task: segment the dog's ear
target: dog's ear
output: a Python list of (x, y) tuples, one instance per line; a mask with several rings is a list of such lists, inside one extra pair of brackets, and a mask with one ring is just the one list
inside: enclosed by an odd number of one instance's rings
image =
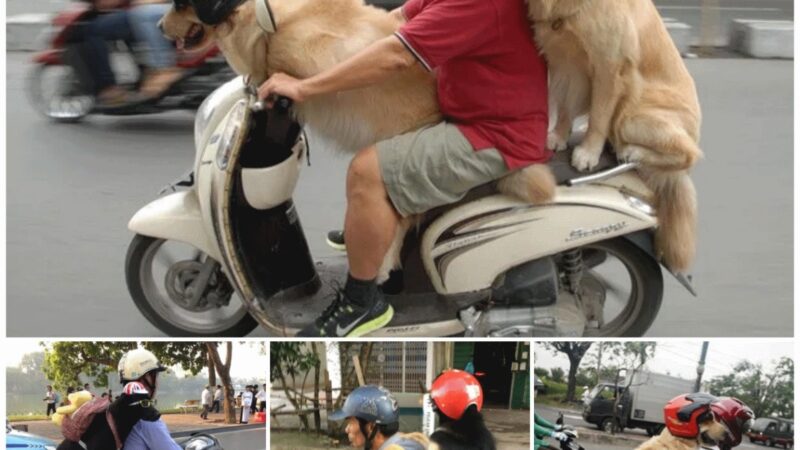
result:
[(239, 14), (239, 10), (234, 10), (223, 22), (216, 26), (215, 33), (218, 37), (223, 38), (227, 36), (233, 32), (238, 14)]

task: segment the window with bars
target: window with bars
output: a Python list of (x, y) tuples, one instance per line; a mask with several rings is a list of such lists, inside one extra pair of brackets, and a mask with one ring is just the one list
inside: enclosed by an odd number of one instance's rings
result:
[[(365, 383), (383, 386), (395, 393), (420, 391), (420, 382), (425, 383), (427, 358), (427, 344), (423, 342), (373, 342), (370, 352), (365, 376)], [(365, 349), (366, 343), (349, 344), (341, 343), (341, 350), (342, 366), (345, 372), (352, 370), (353, 364), (352, 357), (360, 355)]]

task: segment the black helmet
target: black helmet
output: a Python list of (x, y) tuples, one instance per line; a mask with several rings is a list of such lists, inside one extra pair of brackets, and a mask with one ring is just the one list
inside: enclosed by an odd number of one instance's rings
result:
[(348, 417), (354, 417), (379, 424), (387, 424), (399, 422), (399, 411), (397, 402), (390, 392), (384, 388), (372, 385), (355, 388), (348, 396), (341, 410), (336, 411), (329, 416), (330, 419), (336, 421), (345, 419)]
[(207, 25), (214, 26), (219, 24), (226, 20), (231, 13), (239, 6), (247, 0), (173, 0), (174, 8), (178, 10), (188, 7), (192, 7), (200, 21)]

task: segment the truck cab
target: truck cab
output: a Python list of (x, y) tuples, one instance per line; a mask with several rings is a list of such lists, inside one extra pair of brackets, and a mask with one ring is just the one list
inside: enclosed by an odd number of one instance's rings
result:
[(616, 386), (612, 383), (600, 383), (591, 390), (584, 403), (584, 407), (582, 416), (584, 421), (595, 425), (602, 429), (614, 426), (615, 422), (614, 406), (617, 396), (622, 394), (623, 390), (623, 386)]

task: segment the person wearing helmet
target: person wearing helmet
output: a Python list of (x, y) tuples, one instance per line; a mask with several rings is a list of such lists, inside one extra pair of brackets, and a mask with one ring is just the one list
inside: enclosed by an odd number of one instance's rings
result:
[(545, 439), (549, 437), (560, 441), (564, 441), (568, 439), (568, 436), (563, 432), (564, 426), (554, 424), (546, 420), (534, 412), (534, 450), (548, 447), (548, 441)]
[(679, 395), (668, 402), (664, 409), (665, 426), (667, 431), (651, 440), (653, 449), (661, 447), (655, 441), (660, 439), (671, 438), (694, 440), (702, 447), (716, 446), (721, 450), (729, 450), (741, 444), (742, 435), (750, 426), (754, 416), (752, 410), (739, 400), (731, 397), (717, 397), (704, 393)]
[(364, 450), (425, 450), (428, 446), (428, 440), (420, 433), (399, 433), (399, 410), (397, 402), (390, 392), (382, 387), (371, 385), (357, 387), (348, 396), (342, 408), (329, 415), (329, 419), (336, 421), (346, 420), (346, 431), (351, 447), (357, 448), (363, 446)]
[(431, 399), (439, 421), (439, 428), (429, 437), (432, 443), (431, 449), (449, 450), (453, 449), (476, 450), (492, 450), (496, 448), (494, 437), (485, 425), (481, 412), (483, 401), (483, 394), (481, 386), (477, 379), (471, 374), (461, 370), (453, 369), (442, 372), (433, 383), (430, 393)]
[(119, 362), (118, 369), (121, 382), (124, 386), (122, 396), (111, 405), (110, 409), (115, 420), (119, 414), (131, 416), (131, 412), (136, 412), (134, 418), (138, 418), (124, 442), (124, 450), (182, 450), (171, 437), (165, 423), (160, 418), (160, 413), (155, 409), (153, 401), (157, 392), (158, 382), (158, 374), (166, 370), (158, 361), (152, 352), (141, 348), (127, 352)]

